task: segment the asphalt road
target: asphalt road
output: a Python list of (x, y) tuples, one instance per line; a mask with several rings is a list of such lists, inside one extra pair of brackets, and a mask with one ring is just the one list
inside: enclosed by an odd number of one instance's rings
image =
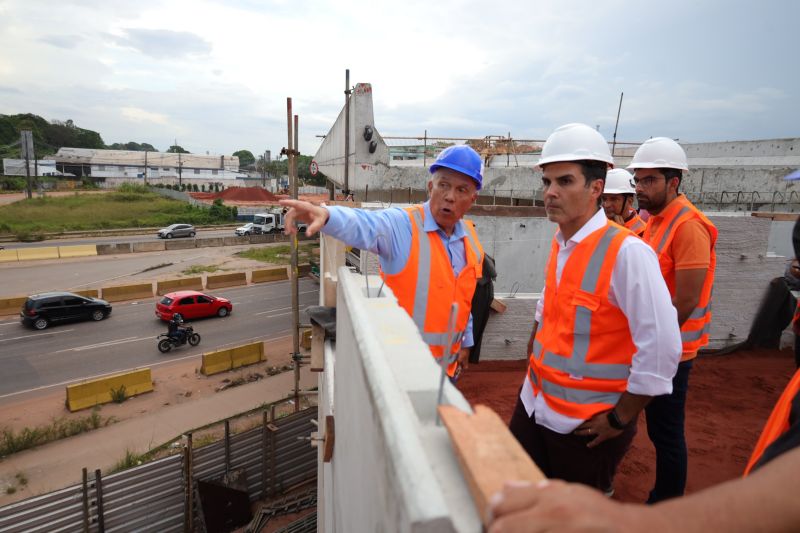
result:
[[(291, 324), (290, 282), (284, 281), (239, 288), (222, 289), (209, 292), (231, 299), (234, 311), (229, 317), (195, 320), (190, 323), (203, 339), (198, 347), (186, 345), (162, 355), (156, 348), (156, 336), (166, 331), (166, 324), (155, 317), (155, 299), (135, 303), (115, 304), (111, 316), (100, 322), (80, 322), (57, 325), (40, 332), (21, 326), (18, 317), (7, 317), (0, 321), (0, 402), (17, 400), (23, 393), (55, 386), (63, 386), (69, 382), (136, 367), (157, 365), (188, 357), (196, 357), (206, 351), (289, 335)], [(300, 309), (318, 303), (318, 285), (309, 279), (300, 279)], [(301, 313), (301, 323), (307, 323), (307, 318)]]
[[(90, 237), (59, 239), (53, 239), (30, 243), (13, 242), (1, 243), (6, 249), (21, 248), (29, 248), (53, 246), (59, 246), (112, 243), (137, 242), (159, 241), (160, 240), (156, 235), (156, 230), (142, 234), (121, 235), (105, 237)], [(228, 229), (198, 230), (196, 238), (215, 238), (229, 236), (235, 236), (234, 228)], [(179, 240), (184, 240), (187, 238), (180, 238)], [(247, 222), (240, 222), (243, 225)]]

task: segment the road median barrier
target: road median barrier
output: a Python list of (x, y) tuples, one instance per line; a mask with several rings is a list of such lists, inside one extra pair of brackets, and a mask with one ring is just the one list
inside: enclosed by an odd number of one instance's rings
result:
[(78, 245), (60, 246), (58, 247), (59, 255), (62, 258), (89, 257), (98, 255), (96, 245), (92, 244), (93, 245)]
[(224, 239), (220, 237), (221, 238), (200, 238), (196, 239), (196, 247), (200, 248), (201, 247), (221, 247), (224, 243)]
[(127, 372), (109, 375), (67, 386), (66, 391), (66, 406), (72, 412), (115, 401), (120, 401), (120, 398), (127, 398), (154, 390), (150, 367)]
[(244, 366), (258, 363), (264, 360), (264, 349), (263, 342), (259, 341), (245, 345), (227, 349), (220, 350), (204, 353), (202, 357), (201, 373), (207, 376), (227, 371)]
[(0, 315), (6, 315), (15, 314), (19, 312), (22, 306), (26, 300), (28, 296), (20, 296), (16, 297), (0, 298)]
[(87, 297), (95, 298), (99, 298), (100, 293), (99, 289), (85, 289), (87, 290), (83, 290), (71, 291), (75, 294), (76, 294)]
[(18, 258), (17, 249), (7, 249), (5, 250), (0, 250), (0, 262), (15, 262), (19, 260)]
[(102, 298), (110, 302), (147, 298), (153, 298), (153, 291), (152, 282), (108, 287), (101, 288)]
[(155, 242), (136, 242), (132, 243), (132, 248), (134, 253), (145, 252), (162, 251), (166, 250), (164, 241), (157, 241)]
[(56, 246), (49, 246), (47, 247), (19, 248), (17, 250), (18, 261), (34, 260), (59, 259), (59, 248)]
[(156, 294), (158, 295), (162, 295), (179, 290), (192, 290), (203, 291), (203, 286), (202, 277), (198, 276), (189, 278), (176, 279), (157, 281)]
[(239, 272), (235, 273), (211, 275), (208, 275), (206, 279), (206, 285), (207, 289), (214, 289), (224, 287), (238, 286), (247, 285), (246, 272)]
[(284, 280), (288, 280), (288, 272), (286, 267), (276, 267), (276, 268), (253, 270), (251, 273), (251, 283), (257, 283)]
[(250, 235), (249, 240), (250, 244), (272, 243), (275, 242), (275, 235), (271, 234), (260, 234), (256, 235)]
[(224, 237), (223, 240), (224, 245), (227, 246), (243, 245), (250, 244), (250, 238), (247, 236), (236, 237)]
[(96, 245), (97, 253), (98, 255), (102, 255), (125, 254), (132, 253), (132, 243), (129, 242), (125, 243), (121, 243), (99, 244)]
[(184, 240), (169, 240), (164, 243), (166, 250), (179, 250), (192, 249), (196, 247), (195, 239), (188, 239)]

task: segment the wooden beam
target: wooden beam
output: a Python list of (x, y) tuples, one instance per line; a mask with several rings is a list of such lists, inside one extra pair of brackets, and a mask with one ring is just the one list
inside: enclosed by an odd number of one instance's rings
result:
[(502, 489), (506, 481), (526, 481), (534, 483), (544, 479), (544, 475), (533, 462), (502, 420), (491, 408), (483, 405), (476, 405), (474, 414), (465, 413), (454, 406), (442, 405), (438, 407), (440, 416), (447, 429), (465, 478), (468, 484), (478, 513), (484, 525), (488, 527), (488, 509), (490, 498)]

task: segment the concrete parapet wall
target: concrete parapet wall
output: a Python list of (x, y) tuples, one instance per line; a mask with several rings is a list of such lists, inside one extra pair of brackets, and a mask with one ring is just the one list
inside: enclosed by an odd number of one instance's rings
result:
[(101, 289), (102, 298), (110, 302), (147, 298), (153, 298), (153, 286), (152, 282), (145, 283), (107, 287)]
[(197, 277), (174, 279), (157, 281), (156, 286), (156, 294), (161, 295), (178, 290), (192, 290), (203, 291), (203, 282), (202, 277), (198, 276)]
[(0, 298), (0, 315), (7, 315), (19, 313), (22, 306), (26, 300), (28, 296), (16, 296), (18, 297)]
[(219, 247), (223, 246), (224, 242), (224, 238), (196, 238), (195, 243), (196, 247)]
[(98, 255), (96, 245), (92, 244), (93, 245), (84, 245), (58, 246), (60, 258), (89, 257)]
[[(436, 401), (441, 372), (412, 322), (385, 286), (381, 298), (367, 298), (364, 278), (341, 267), (338, 272), (337, 319), (335, 357), (326, 348), (325, 371), (320, 374), (320, 429), (325, 427), (324, 416), (331, 413), (335, 419), (336, 439), (331, 462), (319, 464), (319, 488), (323, 505), (318, 515), (318, 532), (384, 531), (410, 532), (415, 531), (481, 531), (481, 525), (445, 429), (435, 424)], [(457, 390), (445, 379), (444, 402), (469, 412), (469, 405)], [(375, 294), (381, 280), (374, 278), (369, 285)]]
[(5, 262), (15, 262), (19, 260), (18, 257), (17, 249), (11, 249), (5, 250), (0, 250), (0, 263)]
[(235, 236), (233, 237), (224, 237), (223, 240), (225, 246), (229, 246), (242, 245), (250, 244), (250, 237), (246, 236), (239, 237)]
[(133, 249), (132, 243), (113, 243), (111, 244), (97, 244), (96, 247), (98, 255), (106, 255), (123, 254), (132, 253)]
[(98, 289), (84, 289), (86, 290), (81, 290), (71, 291), (76, 294), (87, 297), (95, 298), (99, 298), (100, 296), (100, 290)]
[(152, 242), (136, 242), (132, 243), (132, 249), (134, 253), (145, 252), (164, 251), (166, 248), (164, 241), (154, 241)]
[(205, 375), (212, 375), (245, 366), (258, 363), (264, 360), (264, 347), (263, 342), (257, 342), (232, 348), (220, 350), (204, 353), (202, 357), (201, 373)]
[(121, 392), (121, 387), (124, 387), (125, 398), (152, 391), (153, 385), (150, 368), (145, 368), (118, 374), (114, 374), (72, 385), (66, 386), (66, 405), (71, 412), (114, 401), (112, 390)]
[(19, 261), (34, 260), (59, 259), (59, 255), (58, 246), (49, 246), (47, 247), (19, 248), (17, 250), (17, 254)]
[(267, 269), (255, 270), (251, 272), (251, 283), (257, 283), (275, 281), (284, 280), (288, 279), (288, 271), (286, 267), (278, 267)]
[(181, 250), (196, 248), (195, 239), (172, 239), (164, 242), (165, 250)]
[(209, 289), (214, 289), (224, 287), (247, 285), (246, 272), (237, 272), (228, 274), (208, 275), (206, 279), (206, 287)]

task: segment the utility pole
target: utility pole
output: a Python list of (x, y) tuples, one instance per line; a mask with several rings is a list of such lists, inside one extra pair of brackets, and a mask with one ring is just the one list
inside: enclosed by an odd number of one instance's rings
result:
[(615, 126), (613, 135), (612, 148), (612, 158), (614, 155), (616, 142), (617, 132), (619, 121), (621, 110), (621, 108), (624, 92), (621, 92)]
[(145, 150), (144, 171), (144, 182), (146, 186), (148, 183), (148, 152), (149, 151)]
[(346, 198), (350, 194), (349, 183), (349, 165), (350, 143), (350, 96), (351, 92), (350, 87), (350, 76), (349, 69), (346, 69), (345, 103), (345, 156), (344, 179), (344, 193)]
[[(298, 267), (298, 237), (296, 233), (291, 236), (290, 245), (291, 253), (290, 279), (291, 283), (292, 328), (293, 348), (292, 358), (294, 369), (294, 395), (295, 413), (299, 410), (300, 393), (299, 388), (301, 359), (299, 341), (299, 290)], [(292, 122), (292, 99), (287, 97), (287, 115), (288, 147), (287, 151), (290, 192), (291, 199), (297, 199), (297, 156), (299, 152), (297, 148), (298, 144), (298, 116), (294, 114), (294, 128)]]
[(32, 190), (30, 170), (30, 156), (33, 148), (32, 133), (30, 130), (21, 130), (21, 148), (22, 154), (25, 160), (26, 178), (26, 194), (28, 199), (32, 199)]
[(263, 156), (262, 169), (262, 187), (266, 189), (266, 180), (267, 172), (266, 168), (267, 160), (267, 151), (265, 151)]

